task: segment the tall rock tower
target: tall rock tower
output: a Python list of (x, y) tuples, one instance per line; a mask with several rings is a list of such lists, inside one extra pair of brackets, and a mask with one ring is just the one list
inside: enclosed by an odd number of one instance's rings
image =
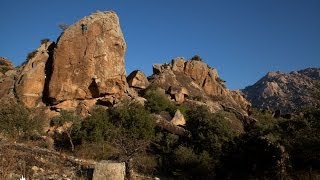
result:
[(95, 98), (110, 95), (119, 97), (126, 91), (126, 75), (124, 63), (124, 57), (126, 49), (126, 44), (120, 26), (118, 16), (112, 11), (97, 12), (85, 17), (67, 28), (59, 38), (54, 53), (52, 65), (52, 73), (49, 82), (49, 91), (48, 95), (53, 103), (58, 103), (67, 100), (76, 100)]

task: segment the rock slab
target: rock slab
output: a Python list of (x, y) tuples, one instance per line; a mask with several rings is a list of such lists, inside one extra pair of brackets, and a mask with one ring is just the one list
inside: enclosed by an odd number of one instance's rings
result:
[(58, 103), (66, 100), (79, 99), (77, 100), (95, 98), (111, 94), (118, 96), (122, 96), (126, 89), (126, 75), (124, 63), (124, 57), (126, 49), (126, 44), (120, 26), (118, 16), (112, 11), (97, 12), (85, 17), (69, 27), (63, 32), (58, 41), (54, 53), (51, 79), (49, 85), (49, 97), (53, 103)]
[(121, 163), (106, 161), (101, 161), (95, 165), (95, 167), (92, 180), (124, 180), (125, 178), (125, 163)]
[(41, 44), (37, 50), (33, 52), (34, 55), (28, 59), (26, 63), (22, 66), (16, 82), (15, 83), (15, 91), (17, 96), (26, 107), (31, 108), (35, 107), (40, 104), (42, 101), (46, 77), (45, 67), (49, 57), (50, 49), (55, 44), (52, 42), (48, 42)]

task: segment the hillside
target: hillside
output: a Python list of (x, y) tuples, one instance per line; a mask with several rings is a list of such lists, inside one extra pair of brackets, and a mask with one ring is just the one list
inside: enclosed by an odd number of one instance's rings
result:
[[(319, 177), (320, 171), (319, 145), (320, 141), (319, 109), (311, 109), (290, 119), (275, 118), (267, 111), (261, 111), (251, 108), (251, 103), (244, 97), (242, 92), (229, 90), (215, 68), (209, 65), (198, 55), (188, 58), (179, 57), (160, 64), (153, 64), (153, 74), (148, 77), (140, 70), (136, 70), (127, 75), (125, 65), (126, 44), (117, 14), (112, 11), (92, 13), (64, 29), (56, 42), (46, 39), (41, 40), (39, 48), (29, 53), (25, 62), (20, 67), (13, 67), (9, 60), (0, 58), (0, 179), (17, 179), (24, 175), (27, 179), (112, 179), (116, 180), (131, 179), (294, 179)], [(274, 106), (263, 98), (289, 98), (294, 97), (306, 100), (305, 104), (311, 104), (311, 92), (316, 87), (315, 83), (319, 76), (319, 69), (307, 69), (290, 74), (270, 73), (257, 83), (257, 87), (249, 91), (253, 94), (262, 91), (263, 99), (258, 95), (251, 98), (263, 101), (262, 104), (268, 107)]]
[(319, 92), (320, 72), (320, 68), (309, 68), (297, 71), (293, 71), (289, 73), (275, 72), (270, 72), (268, 73), (254, 84), (245, 88), (243, 92), (254, 107), (261, 109), (268, 109), (273, 111), (278, 110), (289, 113), (303, 110), (305, 108), (319, 107), (319, 101), (316, 97)]

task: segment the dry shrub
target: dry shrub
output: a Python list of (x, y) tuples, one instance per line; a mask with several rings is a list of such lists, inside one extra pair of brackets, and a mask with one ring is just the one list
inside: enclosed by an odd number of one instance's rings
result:
[(140, 155), (136, 157), (135, 157), (132, 162), (133, 168), (136, 172), (147, 175), (153, 175), (156, 171), (158, 165), (158, 161), (156, 156), (148, 155)]
[(105, 142), (100, 142), (102, 143), (84, 143), (76, 148), (74, 152), (74, 154), (76, 157), (80, 157), (86, 159), (100, 160), (105, 159), (112, 159), (118, 156), (119, 156), (119, 150), (116, 149), (116, 148)]

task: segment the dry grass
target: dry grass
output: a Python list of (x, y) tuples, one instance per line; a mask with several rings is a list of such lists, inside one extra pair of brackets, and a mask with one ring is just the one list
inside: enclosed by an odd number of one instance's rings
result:
[[(19, 177), (23, 175), (28, 179), (46, 179), (50, 178), (57, 179), (65, 178), (78, 179), (85, 179), (86, 173), (84, 169), (89, 168), (93, 168), (93, 163), (88, 161), (79, 161), (73, 157), (64, 155), (57, 152), (48, 150), (43, 148), (36, 147), (23, 144), (18, 144), (10, 142), (0, 142), (0, 179), (10, 179), (13, 175)], [(31, 169), (35, 166), (37, 170)]]

